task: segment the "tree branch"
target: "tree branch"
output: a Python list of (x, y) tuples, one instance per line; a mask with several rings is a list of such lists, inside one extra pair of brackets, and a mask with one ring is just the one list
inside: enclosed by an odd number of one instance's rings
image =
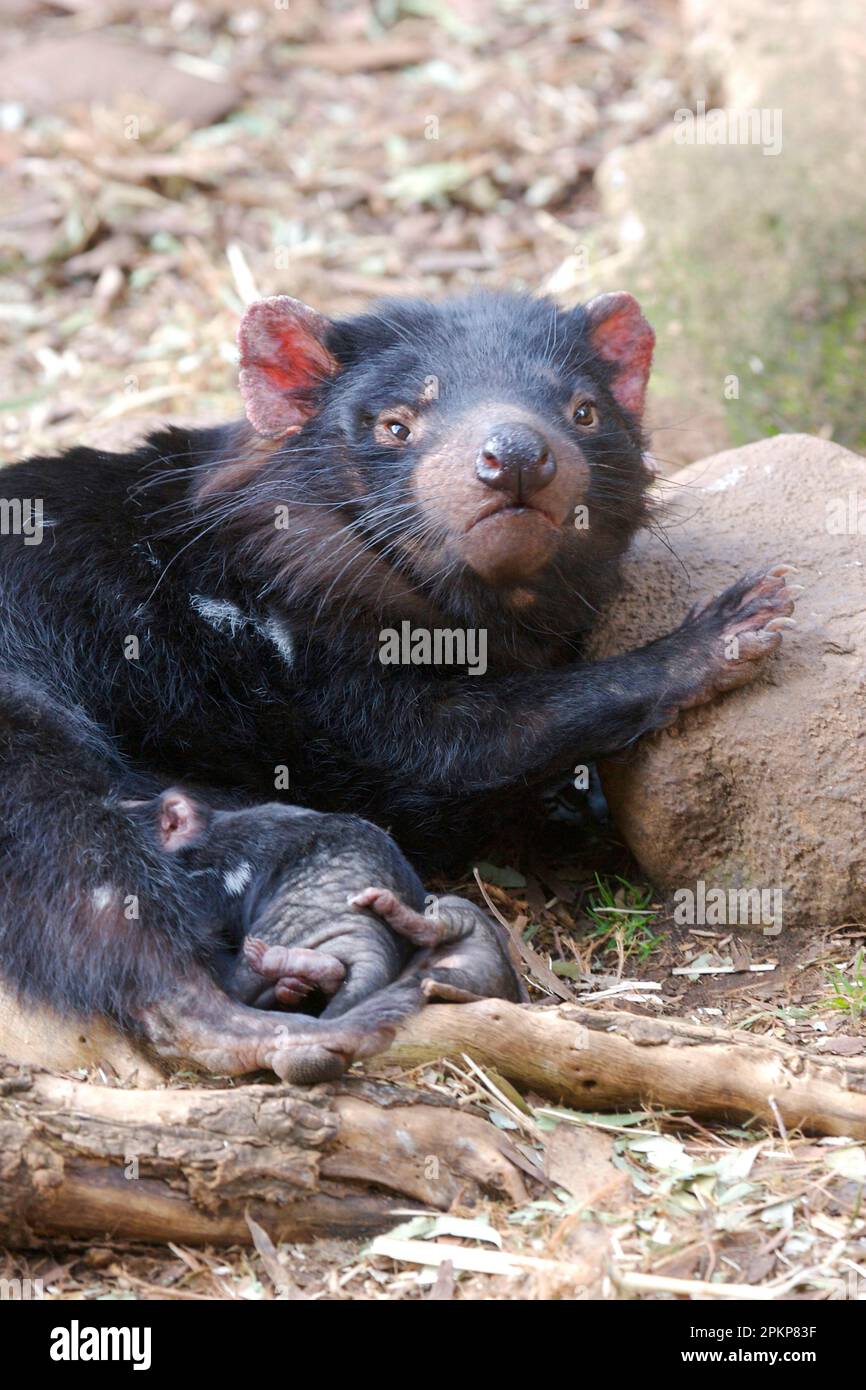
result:
[(624, 1012), (569, 1005), (554, 1007), (520, 1006), (493, 999), (470, 1005), (430, 1007), (406, 1021), (387, 1057), (406, 1065), (466, 1053), (482, 1066), (496, 1070), (521, 1089), (532, 1089), (553, 1100), (596, 1111), (650, 1104), (710, 1118), (758, 1117), (775, 1127), (778, 1113), (788, 1130), (800, 1127), (810, 1133), (866, 1138), (866, 1058), (844, 1058), (816, 1055), (768, 1037), (670, 1019), (649, 1018)]

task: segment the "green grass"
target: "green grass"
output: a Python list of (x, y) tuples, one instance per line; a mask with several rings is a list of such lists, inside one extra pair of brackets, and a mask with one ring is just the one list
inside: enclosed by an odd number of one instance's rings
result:
[(620, 875), (604, 878), (596, 874), (596, 890), (590, 893), (586, 912), (592, 924), (589, 934), (590, 940), (597, 940), (604, 954), (619, 954), (621, 949), (624, 958), (632, 957), (644, 963), (661, 942), (662, 936), (652, 930), (652, 917), (659, 911), (651, 906), (652, 890), (649, 885), (634, 885)]
[(851, 973), (847, 974), (839, 966), (833, 966), (828, 973), (830, 986), (833, 992), (828, 1002), (831, 1008), (845, 1012), (853, 1019), (859, 1020), (866, 1009), (866, 963), (864, 963), (864, 950), (862, 947), (857, 953), (850, 968)]

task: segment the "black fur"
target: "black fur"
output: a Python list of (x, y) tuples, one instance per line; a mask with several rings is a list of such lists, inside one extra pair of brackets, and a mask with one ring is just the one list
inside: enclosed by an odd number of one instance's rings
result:
[[(141, 841), (135, 814), (118, 803), (179, 782), (250, 802), (282, 799), (321, 810), (357, 813), (392, 829), (403, 850), (429, 866), (465, 859), (506, 807), (518, 807), (553, 774), (617, 749), (667, 718), (684, 688), (682, 638), (594, 666), (580, 663), (581, 638), (616, 585), (618, 561), (648, 512), (641, 426), (611, 393), (611, 367), (593, 351), (582, 310), (562, 314), (548, 302), (494, 294), (445, 304), (396, 303), (331, 328), (326, 343), (343, 370), (316, 388), (307, 427), (267, 454), (242, 424), (197, 431), (167, 429), (130, 454), (118, 455), (83, 448), (18, 464), (4, 472), (4, 496), (43, 499), (46, 530), (41, 546), (7, 535), (0, 542), (0, 818), (0, 963), (7, 978), (62, 1007), (129, 1019), (193, 960), (213, 969), (220, 945), (197, 884)], [(410, 485), (420, 460), (474, 402), (504, 401), (573, 435), (589, 465), (590, 542), (564, 527), (555, 561), (528, 583), (533, 602), (525, 608), (447, 556), (442, 528), (420, 518)], [(384, 667), (379, 660), (379, 632), (406, 619), (429, 628), (487, 629), (489, 671), (482, 677), (435, 667)], [(381, 407), (417, 395), (432, 376), (437, 384), (423, 444), (396, 451), (377, 442), (369, 425)], [(598, 430), (580, 437), (567, 418), (568, 401), (583, 389), (599, 404)], [(105, 883), (141, 901), (138, 921), (92, 909)], [(288, 506), (288, 529), (275, 529), (275, 508)]]
[[(362, 417), (432, 373), (443, 383), (436, 411), (445, 414), (483, 390), (557, 414), (579, 378), (592, 379), (600, 392), (605, 365), (587, 355), (578, 317), (553, 314), (547, 303), (493, 296), (448, 306), (404, 305), (335, 328), (332, 346), (349, 370), (323, 389), (320, 412), (241, 488), (200, 499), (201, 486), (221, 460), (243, 457), (248, 441), (243, 427), (197, 432), (165, 431), (128, 456), (75, 448), (58, 459), (32, 459), (5, 472), (7, 495), (43, 498), (48, 527), (41, 547), (6, 536), (0, 548), (0, 663), (37, 681), (61, 700), (78, 702), (136, 764), (174, 781), (189, 777), (273, 796), (276, 766), (289, 765), (291, 800), (330, 809), (350, 809), (394, 825), (408, 850), (452, 848), (456, 822), (464, 854), (474, 814), (460, 814), (477, 796), (539, 778), (563, 752), (563, 720), (580, 734), (565, 756), (591, 755), (623, 742), (622, 718), (601, 692), (584, 711), (574, 708), (574, 675), (545, 679), (542, 706), (537, 672), (577, 658), (581, 636), (615, 586), (617, 562), (645, 513), (640, 431), (609, 399), (603, 429), (583, 446), (593, 469), (590, 503), (598, 512), (591, 547), (571, 547), (541, 581), (531, 619), (516, 613), (471, 573), (450, 567), (432, 584), (414, 580), (405, 557), (391, 546), (386, 558), (400, 581), (396, 592), (385, 591), (380, 574), (364, 572), (395, 538), (388, 521), (409, 533), (414, 519), (405, 502), (414, 454), (386, 455), (373, 444)], [(379, 630), (406, 617), (430, 626), (487, 628), (489, 675), (454, 680), (446, 669), (383, 668), (378, 661)], [(249, 621), (218, 633), (190, 604), (190, 594), (236, 605)], [(297, 657), (290, 672), (262, 630), (275, 613), (290, 622)], [(360, 535), (365, 550), (340, 579), (342, 539)], [(557, 332), (560, 384), (538, 375)], [(274, 533), (273, 508), (286, 502), (294, 519), (292, 531)], [(533, 716), (525, 732), (503, 717), (506, 707)], [(140, 642), (140, 660), (126, 660), (123, 644), (129, 635)], [(323, 523), (333, 520), (343, 533), (335, 542)]]

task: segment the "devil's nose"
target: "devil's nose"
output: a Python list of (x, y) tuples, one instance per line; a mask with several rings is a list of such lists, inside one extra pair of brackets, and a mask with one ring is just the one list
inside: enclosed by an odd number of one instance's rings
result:
[(517, 500), (525, 499), (549, 483), (556, 474), (556, 463), (547, 441), (539, 432), (528, 426), (518, 424), (495, 428), (491, 432), (479, 451), (476, 461), (476, 474), (481, 481), (491, 488), (509, 493)]

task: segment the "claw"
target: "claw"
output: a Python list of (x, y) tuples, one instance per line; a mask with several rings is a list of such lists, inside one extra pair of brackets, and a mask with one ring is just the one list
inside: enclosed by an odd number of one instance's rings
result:
[(743, 577), (717, 596), (694, 606), (683, 626), (691, 635), (703, 629), (703, 635), (721, 638), (724, 657), (719, 663), (718, 650), (703, 659), (705, 663), (693, 685), (678, 702), (678, 708), (688, 708), (703, 703), (714, 695), (747, 683), (756, 677), (764, 660), (781, 645), (784, 632), (798, 626), (794, 618), (795, 601), (804, 586), (787, 584), (787, 577), (798, 572), (795, 566), (784, 563)]

